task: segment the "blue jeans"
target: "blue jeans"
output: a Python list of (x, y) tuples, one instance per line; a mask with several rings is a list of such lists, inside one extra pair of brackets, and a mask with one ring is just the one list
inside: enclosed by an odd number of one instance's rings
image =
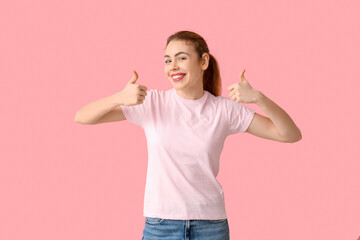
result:
[(202, 220), (198, 219), (192, 220), (179, 220), (156, 218), (149, 217), (145, 217), (145, 227), (143, 231), (143, 235), (142, 240), (229, 240), (229, 227), (227, 219), (213, 220)]

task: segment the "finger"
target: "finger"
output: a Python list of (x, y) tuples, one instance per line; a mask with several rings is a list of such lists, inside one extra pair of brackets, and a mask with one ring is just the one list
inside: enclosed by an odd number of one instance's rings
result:
[(234, 87), (236, 83), (233, 84), (228, 87), (228, 91), (229, 89), (231, 91)]
[(146, 91), (147, 91), (147, 87), (144, 85), (138, 85), (141, 90)]
[(246, 70), (244, 68), (241, 74), (240, 75), (240, 79), (243, 80), (241, 81), (246, 80), (244, 74)]
[(230, 95), (231, 96), (235, 96), (233, 95), (238, 96), (240, 95), (239, 91), (235, 91), (235, 90), (231, 92)]
[(142, 96), (146, 97), (147, 93), (146, 91), (141, 91), (137, 94), (140, 96)]
[(147, 88), (145, 86), (141, 85), (137, 85), (140, 87), (140, 90), (138, 94), (141, 95), (146, 96), (147, 94), (147, 90), (144, 90), (144, 87)]
[(230, 97), (232, 100), (235, 100), (236, 96), (235, 92), (233, 92), (235, 91), (231, 92)]

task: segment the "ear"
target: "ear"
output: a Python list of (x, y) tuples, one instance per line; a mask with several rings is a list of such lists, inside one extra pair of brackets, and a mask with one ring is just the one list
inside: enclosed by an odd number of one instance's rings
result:
[(204, 53), (202, 54), (201, 67), (203, 71), (204, 69), (204, 71), (208, 68), (209, 64), (210, 56), (208, 53)]

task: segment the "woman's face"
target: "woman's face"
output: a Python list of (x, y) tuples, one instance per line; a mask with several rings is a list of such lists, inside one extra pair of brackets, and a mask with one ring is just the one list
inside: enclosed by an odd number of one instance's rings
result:
[[(185, 41), (181, 40), (173, 40), (167, 45), (164, 59), (165, 65), (165, 73), (174, 87), (175, 89), (182, 90), (198, 89), (203, 90), (203, 74), (207, 67), (207, 61), (205, 54), (203, 58), (206, 61), (199, 62), (199, 58), (192, 45), (187, 45)], [(180, 78), (176, 79), (172, 74), (176, 74), (181, 72)]]

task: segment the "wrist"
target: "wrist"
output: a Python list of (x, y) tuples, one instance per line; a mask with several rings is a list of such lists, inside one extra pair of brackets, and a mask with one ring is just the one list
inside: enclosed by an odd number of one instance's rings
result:
[(117, 107), (124, 104), (123, 103), (121, 96), (121, 92), (118, 92), (118, 93), (111, 95), (107, 97), (107, 100), (109, 104), (110, 105), (114, 107)]
[(261, 91), (257, 91), (256, 98), (257, 99), (253, 102), (258, 105), (259, 105), (263, 102), (266, 97)]

